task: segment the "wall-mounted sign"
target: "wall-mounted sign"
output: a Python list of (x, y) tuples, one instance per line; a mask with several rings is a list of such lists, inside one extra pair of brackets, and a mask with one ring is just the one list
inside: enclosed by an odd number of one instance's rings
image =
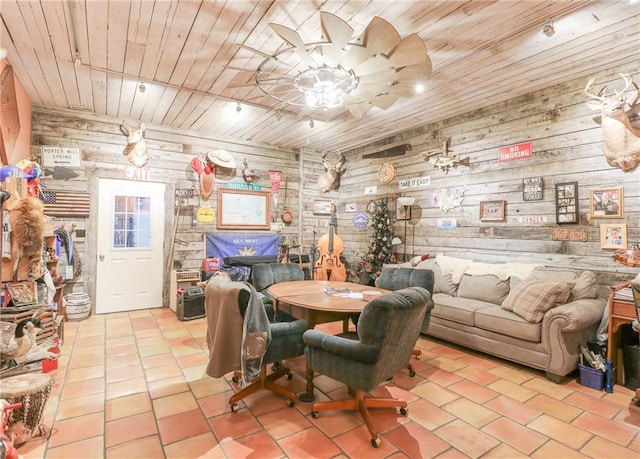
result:
[(42, 161), (42, 165), (46, 167), (64, 166), (65, 167), (82, 167), (82, 157), (80, 149), (75, 147), (67, 147), (41, 146)]
[(350, 203), (345, 205), (345, 212), (351, 213), (352, 212), (356, 212), (356, 203)]
[(521, 223), (542, 223), (547, 222), (547, 220), (546, 216), (520, 216), (518, 220), (520, 224)]
[(377, 186), (373, 185), (375, 186), (371, 186), (365, 187), (364, 192), (365, 195), (369, 195), (376, 194), (377, 192)]
[(416, 188), (428, 186), (430, 185), (430, 176), (423, 176), (425, 177), (413, 178), (399, 181), (399, 189), (402, 190), (412, 188)]
[(207, 206), (203, 206), (198, 209), (197, 214), (197, 218), (199, 222), (204, 223), (212, 223), (215, 219), (215, 212), (212, 207)]
[(260, 184), (240, 182), (229, 182), (226, 184), (226, 188), (239, 190), (260, 191), (261, 191), (262, 187)]
[(586, 230), (571, 230), (563, 228), (554, 228), (552, 235), (552, 240), (561, 241), (575, 241), (586, 242), (588, 239), (588, 234)]
[(457, 220), (454, 218), (438, 218), (437, 221), (437, 229), (442, 230), (452, 230), (457, 228)]
[(353, 217), (352, 221), (354, 226), (360, 228), (362, 228), (368, 225), (369, 221), (369, 217), (366, 213), (362, 212), (360, 212)]
[(543, 200), (543, 177), (530, 177), (523, 179), (523, 200), (528, 201)]
[(526, 158), (529, 158), (533, 156), (533, 150), (532, 143), (528, 142), (510, 146), (503, 147), (499, 149), (499, 155), (498, 160), (499, 162), (508, 161)]
[(145, 181), (150, 181), (150, 173), (149, 169), (145, 168), (140, 168), (133, 166), (128, 166), (125, 170), (125, 175), (126, 179), (130, 180)]
[(175, 196), (177, 197), (190, 198), (197, 196), (198, 192), (196, 191), (195, 187), (190, 187), (192, 188), (176, 188), (175, 191)]

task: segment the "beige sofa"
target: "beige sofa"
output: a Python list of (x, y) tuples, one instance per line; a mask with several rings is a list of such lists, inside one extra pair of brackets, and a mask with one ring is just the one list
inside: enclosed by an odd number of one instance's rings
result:
[(541, 265), (517, 263), (486, 263), (441, 255), (424, 260), (419, 257), (403, 264), (392, 266), (434, 270), (435, 281), (433, 299), (435, 304), (428, 327), (422, 333), (544, 371), (548, 379), (559, 383), (578, 366), (580, 345), (595, 339), (610, 291), (608, 287), (597, 285), (595, 275), (590, 271), (581, 272), (565, 269), (546, 268)]

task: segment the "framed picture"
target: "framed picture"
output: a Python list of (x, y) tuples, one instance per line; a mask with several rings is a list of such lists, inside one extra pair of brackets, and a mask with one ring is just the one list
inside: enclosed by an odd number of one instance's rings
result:
[(332, 201), (330, 200), (318, 199), (314, 199), (313, 204), (313, 215), (331, 215), (332, 205)]
[(217, 228), (222, 229), (252, 229), (256, 230), (263, 229), (270, 230), (270, 193), (267, 191), (254, 191), (219, 188), (217, 198)]
[(498, 200), (494, 201), (480, 201), (480, 221), (505, 221), (505, 211), (506, 201), (502, 200)]
[(610, 187), (608, 188), (600, 188), (590, 189), (590, 214), (591, 218), (623, 218), (623, 187)]
[(523, 178), (523, 200), (528, 201), (543, 200), (543, 177), (531, 177), (529, 178)]
[(627, 231), (626, 224), (618, 223), (614, 224), (600, 224), (600, 232), (601, 248), (606, 249), (619, 249), (627, 247)]
[(578, 206), (578, 183), (576, 182), (555, 183), (556, 224), (577, 224), (579, 219)]

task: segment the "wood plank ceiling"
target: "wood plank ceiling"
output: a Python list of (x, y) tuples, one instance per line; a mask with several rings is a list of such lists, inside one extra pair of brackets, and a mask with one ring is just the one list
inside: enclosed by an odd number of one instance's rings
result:
[[(458, 115), (572, 79), (589, 77), (616, 67), (628, 67), (630, 73), (638, 73), (640, 42), (640, 3), (635, 0), (394, 0), (347, 1), (277, 0), (176, 1), (162, 0), (45, 0), (39, 1), (1, 0), (0, 7), (1, 25), (0, 45), (7, 50), (8, 60), (34, 104), (88, 111), (125, 120), (167, 125), (175, 128), (291, 148), (352, 149), (408, 129)], [(355, 29), (354, 40), (376, 15), (390, 22), (403, 37), (416, 32), (424, 41), (434, 68), (424, 93), (408, 99), (402, 97), (387, 111), (374, 107), (359, 119), (344, 111), (315, 112), (293, 106), (282, 106), (255, 87), (236, 87), (247, 82), (264, 58), (239, 46), (243, 45), (271, 54), (288, 46), (267, 24), (276, 23), (297, 30), (305, 42), (321, 41), (319, 10), (334, 13)], [(541, 31), (547, 21), (553, 22), (556, 34), (548, 38)], [(242, 112), (236, 112), (237, 102), (242, 102)], [(147, 90), (139, 91), (140, 82)]]

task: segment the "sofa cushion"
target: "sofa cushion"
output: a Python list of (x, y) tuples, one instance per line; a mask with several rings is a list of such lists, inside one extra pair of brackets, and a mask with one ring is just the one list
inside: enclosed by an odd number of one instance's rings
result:
[(475, 311), (492, 305), (490, 303), (466, 298), (456, 297), (440, 293), (433, 296), (433, 300), (435, 304), (431, 314), (436, 317), (471, 326), (475, 325), (474, 319)]
[(455, 296), (478, 300), (499, 305), (501, 305), (509, 292), (509, 281), (502, 281), (494, 275), (469, 275), (465, 274), (461, 280)]
[(533, 323), (537, 323), (541, 321), (546, 311), (552, 308), (558, 303), (566, 303), (576, 282), (549, 282), (534, 280), (535, 281), (526, 280), (521, 283), (512, 291), (507, 296), (502, 304), (502, 308), (508, 311), (512, 311), (526, 320)]
[(527, 321), (515, 313), (506, 310), (496, 305), (497, 306), (483, 308), (476, 311), (475, 316), (475, 327), (515, 338), (537, 343), (541, 342), (541, 327), (539, 323), (532, 323)]
[(435, 259), (426, 259), (417, 264), (415, 268), (418, 269), (428, 269), (433, 271), (434, 275), (434, 286), (433, 293), (444, 293), (450, 295), (455, 295), (458, 285), (452, 281), (452, 277), (451, 274), (443, 275), (439, 265), (435, 261)]
[(598, 297), (598, 287), (595, 273), (588, 271), (583, 271), (576, 280), (576, 283), (572, 291), (571, 301), (582, 299), (594, 299)]

